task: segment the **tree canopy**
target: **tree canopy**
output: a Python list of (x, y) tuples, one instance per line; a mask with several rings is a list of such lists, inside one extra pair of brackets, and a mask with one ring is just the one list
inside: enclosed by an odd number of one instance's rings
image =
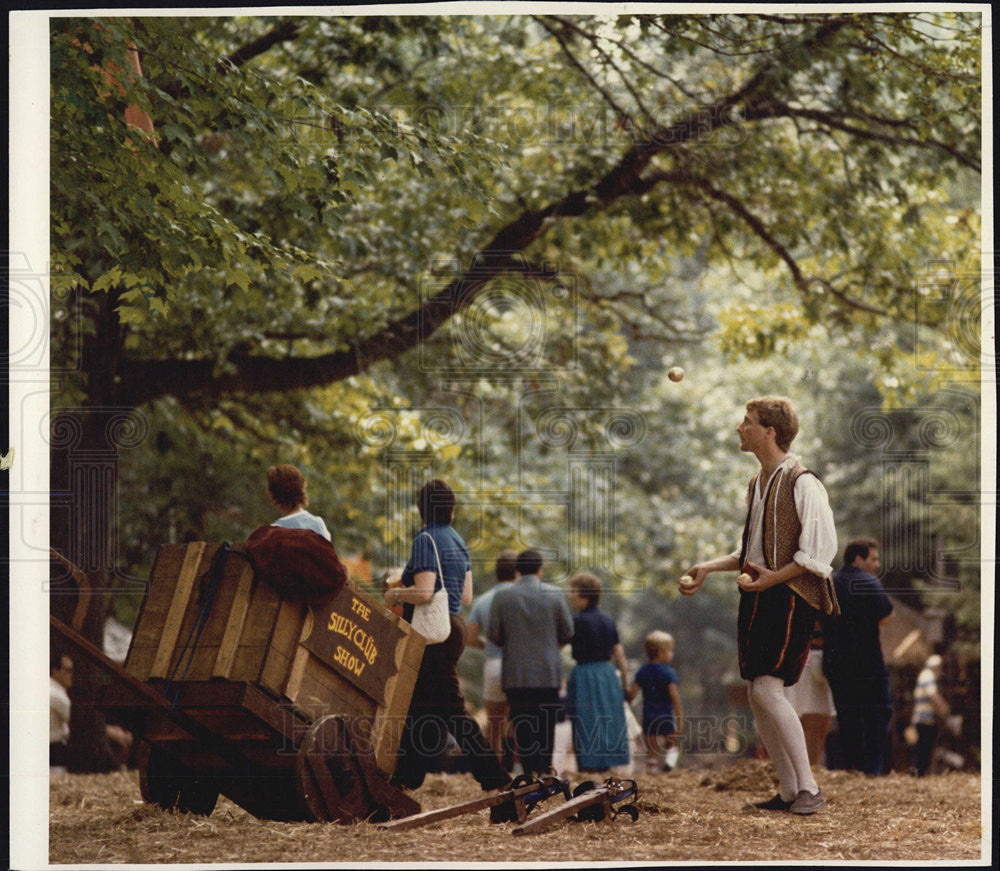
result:
[[(52, 30), (53, 265), (60, 283), (104, 311), (102, 335), (114, 400), (137, 406), (156, 398), (276, 391), (332, 384), (413, 349), (461, 314), (502, 274), (574, 283), (574, 301), (619, 314), (639, 334), (681, 338), (691, 328), (670, 293), (672, 272), (683, 256), (731, 267), (735, 283), (748, 265), (758, 272), (756, 323), (767, 320), (772, 338), (762, 340), (758, 326), (729, 319), (734, 341), (763, 344), (815, 322), (845, 330), (913, 316), (917, 271), (930, 257), (953, 268), (966, 267), (978, 241), (975, 215), (955, 214), (943, 194), (961, 171), (979, 169), (979, 22), (972, 14), (871, 14), (578, 17), (61, 19)], [(141, 106), (155, 121), (152, 138), (127, 125), (124, 108)], [(928, 303), (916, 316), (940, 324), (948, 313)], [(137, 48), (143, 75), (129, 75), (125, 51)], [(109, 64), (120, 71), (121, 92), (102, 83)], [(776, 308), (766, 287), (777, 287), (795, 314)], [(624, 279), (641, 264), (639, 281)]]

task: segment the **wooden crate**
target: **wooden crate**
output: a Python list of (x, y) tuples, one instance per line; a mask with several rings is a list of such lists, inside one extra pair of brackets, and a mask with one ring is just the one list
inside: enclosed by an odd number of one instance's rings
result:
[(124, 669), (135, 678), (157, 684), (215, 683), (220, 692), (229, 684), (250, 683), (271, 695), (279, 706), (292, 705), (296, 713), (294, 726), (297, 742), (306, 725), (327, 714), (343, 714), (369, 720), (376, 766), (387, 775), (394, 772), (400, 736), (425, 645), (423, 637), (376, 599), (350, 583), (336, 595), (313, 605), (282, 599), (269, 585), (256, 579), (247, 561), (231, 553), (211, 603), (206, 607), (207, 573), (219, 544), (198, 542), (159, 548)]

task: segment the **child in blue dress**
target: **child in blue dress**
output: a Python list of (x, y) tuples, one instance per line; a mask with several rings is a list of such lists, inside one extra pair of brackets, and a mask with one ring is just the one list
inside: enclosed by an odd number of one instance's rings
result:
[(644, 644), (648, 662), (638, 670), (628, 691), (627, 695), (629, 702), (641, 692), (643, 696), (642, 732), (647, 751), (647, 771), (661, 770), (670, 771), (676, 759), (678, 737), (683, 731), (683, 713), (679, 694), (677, 674), (671, 665), (674, 653), (674, 638), (666, 632), (656, 630), (647, 635)]

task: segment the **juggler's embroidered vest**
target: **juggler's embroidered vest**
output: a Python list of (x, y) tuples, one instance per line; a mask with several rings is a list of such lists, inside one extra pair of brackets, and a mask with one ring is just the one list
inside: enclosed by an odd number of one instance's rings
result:
[[(791, 562), (797, 550), (802, 527), (795, 505), (793, 492), (795, 483), (802, 474), (815, 474), (806, 469), (796, 459), (773, 475), (764, 498), (763, 523), (763, 547), (766, 565), (770, 570), (776, 570)], [(823, 578), (805, 570), (802, 574), (786, 582), (787, 586), (813, 607), (827, 615), (838, 615), (840, 611), (831, 577)], [(750, 482), (748, 494), (748, 510), (744, 528), (740, 558), (740, 565), (744, 563), (749, 535), (750, 514), (759, 473)]]

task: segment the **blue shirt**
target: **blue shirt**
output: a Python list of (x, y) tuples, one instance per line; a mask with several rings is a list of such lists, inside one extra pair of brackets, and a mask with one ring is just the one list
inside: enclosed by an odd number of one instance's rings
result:
[(829, 679), (856, 682), (860, 680), (886, 681), (888, 674), (881, 648), (879, 630), (880, 621), (892, 612), (893, 607), (878, 579), (862, 569), (852, 566), (845, 566), (833, 574), (832, 578), (841, 612), (840, 616), (831, 616), (822, 618), (824, 643), (823, 670)]
[(578, 613), (574, 619), (574, 632), (572, 640), (572, 654), (575, 661), (581, 663), (608, 661), (615, 645), (619, 643), (619, 637), (613, 619), (594, 605)]
[[(414, 539), (409, 560), (403, 570), (402, 583), (404, 587), (413, 587), (415, 575), (424, 572), (432, 572), (436, 575), (435, 590), (440, 589), (441, 574), (449, 600), (449, 614), (460, 614), (462, 606), (461, 600), (467, 571), (471, 571), (471, 562), (466, 544), (450, 524), (432, 524), (425, 527)], [(412, 605), (408, 604), (404, 608), (404, 618), (409, 620), (412, 616)], [(440, 573), (438, 563), (438, 554), (440, 558)]]
[(641, 688), (643, 696), (643, 723), (647, 724), (661, 717), (673, 717), (674, 713), (672, 701), (669, 690), (670, 685), (679, 683), (675, 670), (668, 664), (657, 662), (648, 662), (639, 669), (634, 678), (635, 683)]
[(484, 593), (475, 600), (469, 614), (468, 622), (480, 625), (480, 636), (484, 642), (484, 654), (486, 658), (502, 658), (503, 649), (491, 641), (485, 634), (489, 621), (490, 610), (494, 597), (498, 590), (507, 582), (498, 582), (495, 586)]

